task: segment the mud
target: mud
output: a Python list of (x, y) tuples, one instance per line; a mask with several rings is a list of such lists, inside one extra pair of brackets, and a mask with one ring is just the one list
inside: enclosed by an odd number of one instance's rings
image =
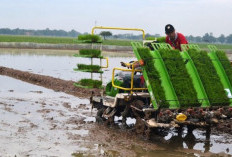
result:
[[(48, 76), (41, 75), (13, 69), (5, 67), (0, 67), (0, 75), (4, 75), (12, 77), (26, 82), (52, 89), (57, 92), (62, 92), (76, 96), (82, 98), (89, 98), (91, 94), (92, 90), (95, 94), (95, 95), (99, 95), (101, 90), (97, 89), (87, 89), (76, 87), (73, 85), (74, 81), (68, 81)], [(220, 121), (217, 126), (212, 127), (212, 132), (217, 133), (225, 133), (232, 134), (232, 119), (228, 119), (226, 120)], [(63, 103), (63, 106), (67, 108), (71, 108), (71, 106), (67, 103)], [(41, 94), (44, 92), (40, 91), (30, 91), (32, 93), (36, 93)], [(79, 109), (83, 109), (86, 105), (80, 104)], [(9, 90), (9, 92), (14, 92), (14, 90)]]
[[(91, 116), (91, 110), (88, 109), (88, 105), (82, 105), (80, 110), (80, 104), (72, 103), (75, 98), (69, 97), (64, 100), (56, 97), (49, 98), (44, 95), (38, 98), (21, 102), (19, 102), (15, 99), (2, 98), (0, 101), (8, 102), (7, 106), (9, 106), (14, 113), (5, 109), (0, 106), (0, 113), (2, 114), (0, 123), (1, 127), (0, 134), (1, 139), (0, 146), (0, 155), (17, 156), (97, 156), (116, 157), (121, 156), (134, 157), (143, 156), (147, 157), (158, 156), (171, 156), (175, 157), (188, 156), (216, 156), (216, 154), (206, 151), (197, 150), (192, 148), (183, 148), (181, 137), (176, 140), (172, 139), (165, 143), (158, 139), (155, 141), (148, 141), (134, 132), (133, 127), (125, 129), (120, 128), (120, 125), (110, 126), (95, 123), (95, 119)], [(61, 102), (59, 106), (53, 105), (51, 108), (50, 103), (55, 104), (63, 101), (67, 101), (71, 104), (72, 108), (65, 108)], [(44, 104), (42, 99), (47, 99), (48, 103)], [(217, 156), (227, 156), (224, 152)], [(15, 106), (10, 106), (11, 101), (15, 103)], [(92, 116), (95, 115), (97, 111), (93, 111)], [(38, 100), (37, 106), (33, 103)], [(9, 114), (13, 119), (9, 118)]]
[[(58, 92), (62, 92), (76, 96), (82, 98), (86, 98), (90, 97), (91, 93), (93, 92), (97, 95), (101, 94), (99, 89), (87, 89), (76, 87), (73, 85), (74, 81), (68, 81), (57, 78), (51, 77), (52, 76), (47, 76), (36, 74), (31, 73), (23, 71), (17, 70), (10, 68), (0, 66), (0, 75), (3, 75), (11, 77), (30, 83), (45, 87), (46, 88), (53, 89), (53, 90)], [(36, 92), (41, 93), (41, 91), (30, 91), (32, 92)]]
[(226, 119), (228, 120), (223, 120), (219, 121), (219, 124), (215, 127), (212, 128), (212, 132), (219, 134), (222, 133), (227, 133), (232, 135), (232, 119)]
[[(204, 131), (195, 130), (194, 134), (195, 138), (189, 138), (184, 131), (183, 138), (176, 135), (172, 130), (166, 138), (154, 135), (154, 139), (150, 141), (146, 140), (143, 136), (136, 134), (132, 122), (128, 120), (129, 128), (124, 128), (119, 121), (111, 126), (106, 126), (95, 122), (96, 110), (91, 110), (91, 106), (87, 99), (82, 99), (60, 92), (55, 92), (51, 90), (4, 76), (0, 76), (1, 83), (0, 98), (0, 156), (73, 156), (101, 156), (110, 156), (114, 157), (121, 156), (135, 157), (140, 156), (150, 157), (155, 156), (172, 156), (176, 157), (187, 156), (217, 156), (213, 153), (220, 153), (220, 156), (227, 156), (227, 154), (232, 154), (231, 149), (231, 136), (225, 134), (219, 135), (212, 135), (212, 138), (205, 140)], [(7, 83), (7, 86), (2, 86), (2, 83)], [(40, 92), (30, 92), (32, 91), (42, 91)], [(9, 90), (15, 90), (11, 93)]]
[[(95, 94), (95, 95), (99, 95), (101, 90), (97, 89), (87, 89), (76, 87), (73, 85), (74, 81), (68, 81), (48, 76), (41, 75), (13, 69), (5, 67), (0, 67), (0, 75), (4, 75), (12, 77), (26, 82), (52, 89), (57, 92), (62, 92), (76, 96), (82, 98), (89, 98), (92, 92), (96, 93)], [(217, 133), (225, 133), (232, 134), (232, 119), (226, 119), (228, 120), (223, 120), (213, 127), (212, 128), (212, 132)], [(62, 104), (64, 105), (63, 106), (69, 109), (72, 107), (66, 102)], [(32, 93), (36, 93), (41, 94), (44, 92), (40, 91), (30, 91)], [(85, 108), (85, 104), (80, 104), (79, 109), (81, 109)], [(12, 89), (8, 91), (11, 92), (15, 92)], [(24, 100), (20, 100), (18, 101), (22, 101)], [(47, 111), (42, 111), (45, 112)]]
[[(120, 138), (121, 143), (117, 147), (111, 138), (112, 136), (115, 142), (117, 137), (122, 136), (122, 132), (111, 134), (111, 130), (101, 125), (96, 125), (94, 116), (97, 112), (95, 110), (91, 111), (89, 101), (85, 99), (81, 99), (59, 92), (54, 92), (50, 90), (3, 76), (2, 81), (9, 83), (8, 87), (0, 90), (0, 139), (0, 156), (69, 156), (73, 155), (90, 156), (127, 156), (127, 152), (132, 152), (128, 156), (135, 156), (133, 145), (130, 151), (128, 149), (130, 143), (134, 143), (132, 140), (128, 141), (126, 139)], [(21, 87), (26, 87), (26, 89), (18, 88), (14, 87), (14, 81)], [(29, 92), (36, 88), (36, 91), (42, 91), (42, 93), (33, 92)], [(9, 92), (8, 89), (14, 89), (14, 92)], [(154, 145), (153, 151), (159, 148)], [(144, 146), (144, 149), (149, 149), (149, 147)], [(112, 146), (110, 149), (107, 145)], [(132, 144), (138, 146), (140, 144)], [(121, 152), (118, 151), (122, 148)]]

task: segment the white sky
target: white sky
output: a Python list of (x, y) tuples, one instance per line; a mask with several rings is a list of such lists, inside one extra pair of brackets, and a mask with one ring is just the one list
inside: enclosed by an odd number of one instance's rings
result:
[[(203, 35), (207, 32), (213, 32), (214, 36), (218, 36), (221, 34), (227, 35), (232, 34), (232, 0), (0, 0), (0, 28), (12, 28), (31, 29), (43, 29), (47, 28), (52, 29), (60, 29), (69, 30), (74, 29), (82, 33), (86, 32), (90, 32), (96, 21), (98, 26), (128, 27), (133, 28), (143, 28), (147, 33), (154, 34), (158, 33), (164, 36), (164, 26), (167, 24), (173, 24), (177, 31), (187, 35), (191, 34), (195, 36), (199, 35)], [(127, 32), (122, 32), (112, 31), (112, 33), (129, 33)]]

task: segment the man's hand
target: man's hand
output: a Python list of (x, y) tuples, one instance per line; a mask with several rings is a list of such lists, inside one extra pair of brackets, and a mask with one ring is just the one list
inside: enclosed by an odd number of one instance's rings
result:
[(126, 67), (129, 69), (133, 68), (132, 67), (132, 64), (128, 63), (120, 62), (121, 64), (121, 66)]

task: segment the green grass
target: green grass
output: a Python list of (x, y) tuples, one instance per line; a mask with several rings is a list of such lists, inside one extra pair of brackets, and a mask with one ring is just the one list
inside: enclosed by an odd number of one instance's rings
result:
[(179, 51), (177, 50), (171, 50), (163, 49), (159, 49), (160, 54), (162, 57), (168, 73), (174, 89), (180, 104), (181, 109), (182, 108), (191, 107), (199, 107), (200, 105), (200, 103), (198, 101), (197, 94), (192, 82), (192, 81), (187, 71), (184, 61), (181, 56)]
[(145, 61), (145, 65), (143, 67), (147, 72), (152, 89), (153, 92), (156, 100), (157, 102), (161, 107), (162, 108), (167, 108), (169, 107), (169, 103), (170, 102), (166, 101), (165, 93), (162, 84), (161, 86), (161, 81), (160, 76), (157, 70), (154, 66), (154, 59), (152, 59), (153, 57), (150, 52), (152, 52), (147, 48), (138, 48), (138, 52), (142, 60), (143, 59)]
[[(68, 37), (54, 37), (36, 36), (27, 36), (9, 35), (0, 35), (0, 42), (28, 42), (39, 43), (58, 44), (79, 44), (84, 42), (80, 41), (79, 41), (77, 37), (76, 38)], [(106, 40), (103, 40), (102, 43), (104, 45), (108, 45), (125, 46), (131, 46), (131, 41), (133, 40), (119, 40), (110, 39)], [(220, 49), (231, 49), (232, 51), (232, 44), (212, 44), (214, 45)], [(197, 44), (200, 48), (207, 49), (207, 45), (210, 45), (208, 44), (201, 43)], [(141, 41), (137, 41), (141, 43), (143, 42)], [(163, 38), (162, 42), (164, 40)]]
[(1, 35), (0, 36), (0, 42), (26, 42), (41, 43), (58, 44), (72, 44), (77, 43), (73, 40), (75, 39), (77, 38), (55, 37), (48, 37), (32, 36), (15, 36), (7, 35), (9, 36)]
[(189, 49), (188, 52), (192, 59), (196, 67), (200, 77), (211, 105), (212, 106), (225, 106), (229, 105), (229, 100), (224, 89), (219, 77), (214, 67), (212, 62), (207, 54), (207, 52), (205, 51), (198, 51), (193, 49)]
[[(83, 43), (82, 41), (78, 41), (78, 38), (66, 37), (53, 37), (35, 36), (25, 36), (7, 35), (0, 35), (0, 42), (26, 42), (41, 43), (58, 44), (72, 44)], [(102, 44), (105, 45), (109, 45), (126, 46), (131, 46), (131, 40), (104, 40)]]

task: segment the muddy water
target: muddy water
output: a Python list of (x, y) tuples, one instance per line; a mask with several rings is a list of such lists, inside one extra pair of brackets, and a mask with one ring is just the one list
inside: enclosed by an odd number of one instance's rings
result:
[(0, 156), (24, 156), (28, 155), (33, 156), (70, 156), (73, 151), (80, 150), (85, 150), (87, 147), (74, 145), (72, 140), (71, 135), (80, 136), (80, 138), (74, 142), (79, 142), (83, 140), (81, 137), (87, 135), (89, 131), (85, 127), (77, 129), (79, 123), (74, 124), (68, 122), (72, 121), (84, 122), (86, 118), (91, 116), (88, 107), (79, 108), (81, 103), (88, 104), (88, 100), (84, 99), (80, 99), (61, 93), (55, 92), (51, 90), (19, 81), (11, 78), (0, 76), (0, 88), (1, 86), (0, 95), (0, 136), (1, 140), (0, 143)]
[[(227, 154), (232, 154), (231, 150), (232, 146), (231, 136), (227, 135), (211, 135), (211, 139), (205, 139), (204, 131), (194, 131), (194, 135), (186, 135), (186, 130), (182, 137), (178, 136), (174, 131), (170, 132), (166, 137), (155, 136), (152, 141), (146, 141), (143, 137), (135, 135), (133, 128), (124, 129), (120, 128), (120, 123), (112, 127), (108, 127), (95, 123), (94, 115), (96, 114), (96, 110), (91, 111), (89, 101), (85, 99), (81, 99), (63, 93), (57, 92), (44, 88), (17, 80), (4, 76), (0, 76), (0, 132), (0, 156), (71, 156), (71, 154), (93, 156), (164, 156), (210, 156), (214, 153), (219, 153), (223, 156)], [(134, 123), (134, 120), (128, 120), (128, 124)]]
[[(133, 128), (124, 129), (120, 128), (120, 123), (113, 127), (107, 127), (96, 124), (94, 116), (96, 112), (95, 110), (91, 111), (88, 99), (81, 99), (63, 93), (55, 92), (51, 90), (10, 78), (4, 76), (0, 76), (0, 156), (70, 156), (74, 153), (78, 156), (86, 155), (89, 156), (209, 156), (217, 154), (221, 156), (232, 155), (232, 139), (231, 135), (224, 134), (218, 135), (213, 133), (210, 138), (205, 138), (205, 132), (200, 130), (195, 130), (193, 135), (187, 135), (186, 129), (181, 137), (173, 131), (163, 138), (155, 135), (152, 141), (146, 141), (143, 137), (137, 136), (134, 132)], [(71, 70), (77, 62), (86, 63), (88, 59), (83, 60), (65, 55), (63, 56), (23, 54), (16, 55), (14, 54), (3, 53), (0, 56), (0, 65), (50, 76), (59, 77), (63, 79), (80, 79), (85, 73), (76, 73)], [(120, 61), (130, 61), (132, 58), (120, 57), (110, 57), (110, 68), (118, 66)], [(111, 72), (106, 70), (104, 77), (110, 80)], [(127, 120), (131, 124), (135, 120)]]

